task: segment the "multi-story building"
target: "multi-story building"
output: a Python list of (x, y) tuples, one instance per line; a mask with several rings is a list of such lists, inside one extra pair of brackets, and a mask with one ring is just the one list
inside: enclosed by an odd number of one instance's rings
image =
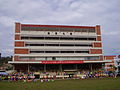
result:
[(111, 71), (112, 67), (115, 66), (115, 62), (114, 57), (115, 59), (116, 55), (111, 55), (107, 56), (104, 56), (104, 60), (106, 61), (105, 66), (105, 70), (110, 71)]
[(114, 58), (114, 62), (116, 69), (116, 73), (117, 71), (120, 75), (120, 55), (116, 55), (116, 57)]
[(114, 69), (115, 66), (116, 68), (117, 73), (119, 71), (118, 68), (120, 65), (120, 55), (110, 55), (108, 56), (104, 56), (104, 59), (106, 63), (105, 64), (105, 69), (108, 71), (110, 71)]
[(20, 70), (37, 71), (41, 70), (47, 71), (51, 70), (55, 71), (57, 70), (64, 71), (69, 69), (73, 70), (86, 70), (99, 69), (101, 68), (103, 63), (104, 63), (103, 58), (102, 49), (101, 32), (100, 27), (99, 25), (93, 26), (75, 26), (55, 25), (42, 25), (26, 24), (16, 23), (15, 26), (15, 42), (14, 53), (14, 57), (12, 62), (8, 62), (14, 65), (15, 70)]

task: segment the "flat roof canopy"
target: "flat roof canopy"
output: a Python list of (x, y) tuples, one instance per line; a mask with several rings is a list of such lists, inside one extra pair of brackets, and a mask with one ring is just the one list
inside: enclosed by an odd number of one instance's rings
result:
[(14, 64), (77, 64), (90, 63), (105, 63), (105, 61), (89, 61), (75, 60), (66, 60), (62, 61), (10, 61), (7, 63)]

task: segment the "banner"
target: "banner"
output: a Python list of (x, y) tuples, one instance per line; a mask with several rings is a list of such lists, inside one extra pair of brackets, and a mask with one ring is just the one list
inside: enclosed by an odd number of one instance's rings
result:
[(83, 63), (83, 61), (77, 60), (66, 60), (62, 61), (41, 61), (43, 65), (44, 64), (78, 64)]

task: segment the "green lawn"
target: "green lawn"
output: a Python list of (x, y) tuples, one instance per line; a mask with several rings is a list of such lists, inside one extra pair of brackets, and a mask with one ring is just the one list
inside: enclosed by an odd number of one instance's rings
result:
[(30, 83), (26, 82), (27, 83), (19, 82), (12, 82), (4, 81), (0, 81), (0, 90), (120, 90), (120, 77), (118, 78), (108, 78), (96, 79), (92, 79), (76, 80), (55, 80), (53, 83), (52, 81), (48, 82), (44, 82), (42, 83), (38, 81), (36, 82), (28, 82)]

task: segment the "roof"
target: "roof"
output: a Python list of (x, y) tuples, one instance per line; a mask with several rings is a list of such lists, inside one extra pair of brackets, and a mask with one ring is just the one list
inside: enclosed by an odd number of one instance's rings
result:
[(93, 26), (76, 26), (64, 25), (41, 25), (29, 24), (21, 24), (22, 27), (55, 27), (59, 28), (57, 27), (64, 28), (96, 28)]

